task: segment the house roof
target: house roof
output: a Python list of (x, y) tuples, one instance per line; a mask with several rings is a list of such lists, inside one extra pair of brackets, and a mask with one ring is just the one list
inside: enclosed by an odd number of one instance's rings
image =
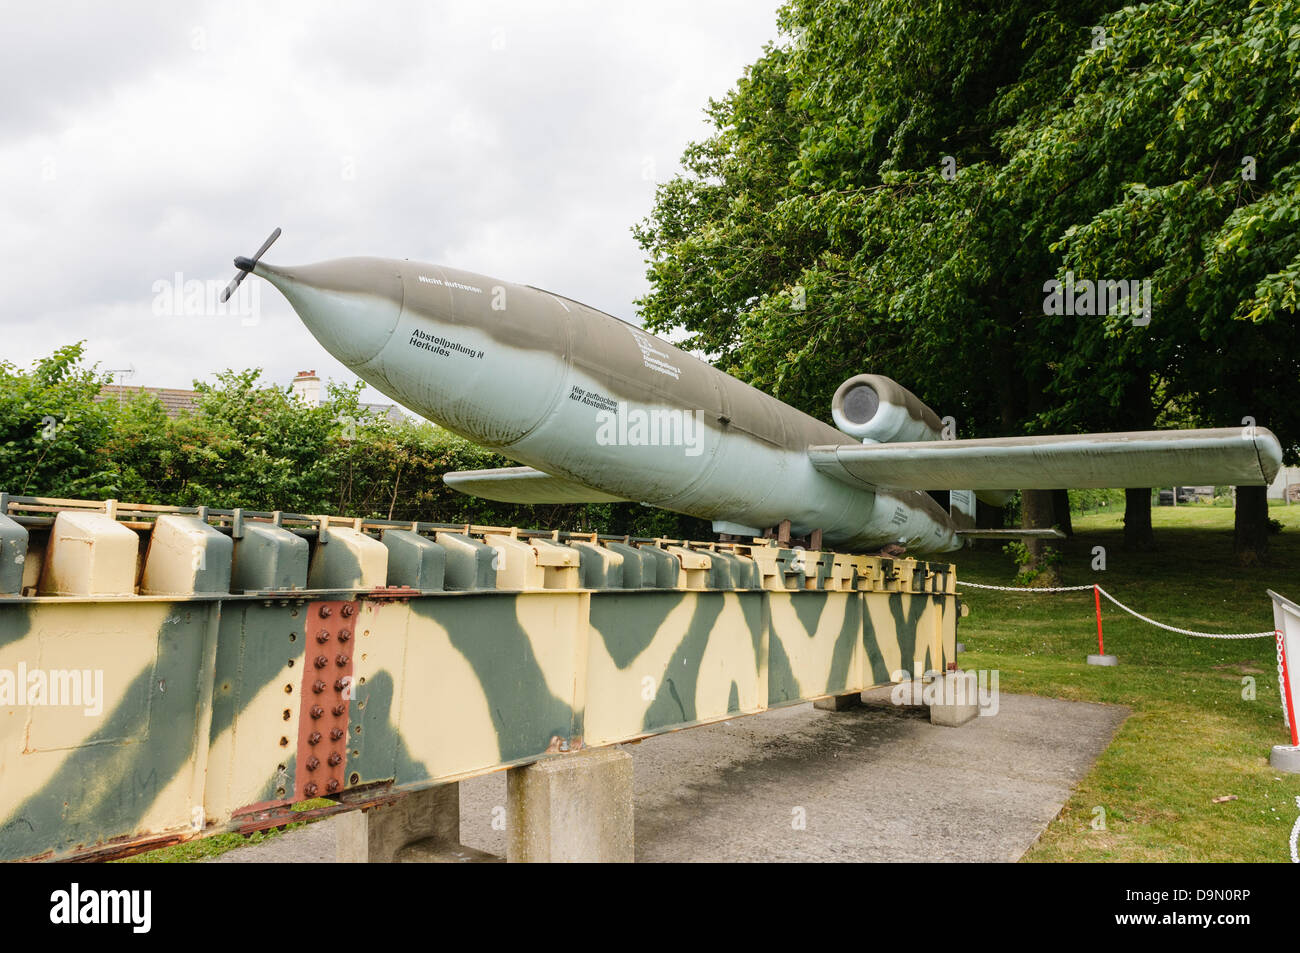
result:
[[(193, 390), (107, 384), (101, 387), (99, 394), (95, 398), (96, 403), (111, 399), (129, 399), (142, 392), (153, 394), (160, 400), (167, 415), (174, 419), (186, 413), (193, 413), (198, 408), (198, 393)], [(396, 423), (404, 422), (409, 419), (396, 404), (362, 403), (360, 408)]]
[(198, 405), (198, 393), (193, 390), (107, 384), (102, 386), (98, 395), (94, 398), (97, 403), (110, 399), (130, 399), (139, 393), (150, 393), (158, 398), (168, 416), (174, 418), (194, 411)]
[(360, 407), (365, 410), (377, 415), (385, 418), (394, 423), (400, 423), (408, 421), (409, 419), (398, 405), (392, 404), (368, 403), (361, 403)]

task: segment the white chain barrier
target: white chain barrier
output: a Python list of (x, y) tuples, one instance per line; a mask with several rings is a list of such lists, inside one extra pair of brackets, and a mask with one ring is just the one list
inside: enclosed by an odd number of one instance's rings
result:
[(1162, 629), (1187, 636), (1203, 638), (1230, 639), (1277, 638), (1276, 630), (1248, 633), (1208, 633), (1184, 629), (1168, 625), (1149, 618), (1123, 604), (1101, 587), (1097, 586), (1099, 592), (1117, 606), (1136, 618), (1147, 623)]
[[(1293, 826), (1289, 842), (1291, 861), (1300, 865), (1300, 850), (1298, 850), (1298, 840), (1300, 840), (1300, 818), (1299, 817)], [(1295, 799), (1297, 809), (1300, 809), (1300, 795)]]
[(1176, 627), (1148, 618), (1122, 603), (1097, 584), (1062, 587), (1014, 587), (979, 584), (960, 580), (957, 586), (970, 588), (996, 591), (1038, 593), (1050, 593), (1095, 590), (1124, 611), (1142, 621), (1164, 630), (1192, 637), (1236, 640), (1272, 637), (1276, 643), (1278, 682), (1284, 725), (1290, 730), (1290, 719), (1285, 695), (1283, 667), (1283, 634), (1281, 629), (1250, 633), (1207, 633)]
[(1121, 609), (1142, 621), (1165, 630), (1193, 637), (1225, 639), (1276, 638), (1276, 630), (1248, 633), (1209, 633), (1190, 630), (1168, 625), (1146, 617), (1120, 602), (1103, 588), (1098, 585), (1091, 585), (1060, 587), (1012, 587), (978, 584), (965, 581), (958, 581), (958, 588), (964, 587), (989, 590), (1034, 593), (1045, 593), (1096, 590)]
[(1278, 677), (1279, 691), (1282, 696), (1282, 710), (1284, 725), (1290, 731), (1290, 715), (1285, 694), (1286, 675), (1284, 669), (1284, 654), (1283, 631), (1279, 629), (1275, 632), (1276, 640), (1277, 669)]
[(958, 580), (958, 586), (971, 588), (1000, 591), (1046, 593), (1090, 590), (1094, 589), (1095, 585), (1089, 585), (1062, 587), (1016, 587), (988, 585)]

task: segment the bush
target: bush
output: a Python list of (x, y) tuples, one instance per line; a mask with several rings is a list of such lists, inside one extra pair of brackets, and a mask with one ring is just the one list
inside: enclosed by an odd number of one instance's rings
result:
[(1049, 573), (1055, 574), (1054, 567), (1062, 562), (1063, 554), (1058, 550), (1050, 546), (1044, 546), (1036, 561), (1028, 546), (1022, 541), (1012, 541), (1003, 546), (1003, 552), (1013, 558), (1019, 570), (1014, 580), (1015, 586), (1032, 586), (1039, 577)]
[(1123, 489), (1084, 489), (1069, 491), (1070, 510), (1072, 514), (1083, 514), (1097, 511), (1117, 505), (1121, 507), (1125, 505), (1125, 494)]

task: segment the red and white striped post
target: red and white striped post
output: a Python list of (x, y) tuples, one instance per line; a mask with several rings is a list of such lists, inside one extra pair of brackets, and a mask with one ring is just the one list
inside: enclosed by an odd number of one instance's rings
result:
[(1101, 610), (1101, 591), (1099, 586), (1094, 584), (1094, 590), (1098, 644), (1098, 654), (1087, 656), (1087, 664), (1102, 666), (1114, 666), (1118, 664), (1118, 659), (1113, 655), (1105, 654)]
[(1274, 747), (1270, 760), (1274, 769), (1294, 773), (1300, 773), (1300, 728), (1297, 724), (1297, 699), (1295, 694), (1297, 686), (1291, 676), (1292, 661), (1300, 658), (1300, 605), (1270, 590), (1269, 594), (1273, 602), (1281, 691), (1285, 713), (1289, 725), (1291, 742), (1289, 746), (1279, 745)]
[(1102, 623), (1100, 599), (1100, 590), (1098, 586), (1094, 585), (1094, 591), (1096, 611), (1096, 618), (1098, 638), (1098, 644), (1099, 654), (1105, 655)]

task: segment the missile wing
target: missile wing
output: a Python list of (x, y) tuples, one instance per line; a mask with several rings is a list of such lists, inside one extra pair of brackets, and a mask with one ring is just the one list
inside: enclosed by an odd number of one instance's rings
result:
[(991, 490), (1010, 485), (1022, 489), (1100, 488), (1186, 484), (1254, 485), (1271, 483), (1282, 463), (1280, 443), (1270, 432), (1260, 427), (1020, 437), (850, 445), (815, 446), (808, 450), (815, 469), (852, 486), (940, 490)]
[(462, 493), (500, 502), (527, 504), (545, 504), (627, 502), (626, 498), (614, 495), (528, 467), (504, 468), (450, 472), (444, 475), (444, 483)]

